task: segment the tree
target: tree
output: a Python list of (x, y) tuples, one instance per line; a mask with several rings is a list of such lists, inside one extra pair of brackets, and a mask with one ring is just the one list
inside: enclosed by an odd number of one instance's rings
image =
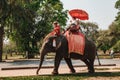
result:
[(61, 0), (53, 0), (55, 1), (51, 0), (45, 0), (39, 4), (42, 5), (40, 7), (38, 11), (37, 10), (38, 14), (38, 19), (39, 17), (38, 21), (38, 25), (43, 31), (42, 30), (43, 34), (47, 34), (43, 32), (45, 31), (46, 32), (50, 32), (52, 28), (52, 23), (57, 20), (60, 24), (61, 26), (65, 26), (66, 24), (67, 18), (66, 20), (67, 16), (67, 10), (65, 11), (63, 11), (63, 6), (61, 2), (59, 1)]
[(5, 21), (8, 16), (10, 11), (9, 10), (8, 5), (6, 0), (0, 0), (0, 63), (2, 61), (2, 57), (3, 49), (3, 39), (4, 31)]
[[(99, 49), (101, 49), (104, 53), (106, 53), (106, 51), (110, 48), (110, 42), (112, 37), (109, 36), (108, 32), (109, 33), (108, 30), (100, 30), (98, 31), (98, 36), (96, 40), (96, 45), (99, 46)], [(100, 45), (100, 46), (99, 45)]]
[(115, 8), (119, 10), (118, 11), (115, 22), (117, 31), (117, 34), (120, 34), (120, 0), (118, 0), (115, 5)]
[[(37, 42), (47, 34), (52, 28), (52, 23), (50, 23), (57, 19), (60, 23), (60, 25), (65, 25), (66, 22), (64, 22), (68, 20), (66, 19), (67, 15), (67, 11), (63, 11), (63, 6), (60, 0), (54, 0), (56, 1), (50, 0), (17, 0), (1, 0), (1, 3), (5, 2), (5, 6), (4, 4), (3, 7), (0, 7), (2, 9), (0, 10), (3, 17), (5, 17), (5, 18), (2, 18), (5, 25), (3, 26), (3, 30), (5, 27), (5, 32), (9, 38), (15, 42), (17, 44), (18, 48), (22, 50), (23, 51), (27, 51), (28, 55), (28, 58), (31, 58), (33, 54), (37, 47)], [(6, 17), (6, 13), (7, 13), (7, 17)], [(40, 20), (38, 19), (40, 16)], [(6, 10), (5, 8), (6, 6)], [(30, 53), (30, 57), (29, 55)], [(6, 11), (3, 11), (4, 10)]]
[(3, 31), (3, 27), (4, 26), (0, 25), (0, 63), (2, 61), (2, 57), (3, 47), (3, 37), (4, 31), (3, 33), (4, 29)]
[(112, 37), (113, 35), (113, 40), (110, 42), (114, 43), (112, 44), (112, 48), (114, 48), (116, 50), (120, 50), (119, 47), (120, 49), (119, 43), (120, 43), (119, 39), (120, 41), (120, 35), (119, 37), (120, 33), (120, 0), (118, 0), (117, 2), (116, 0), (115, 7), (115, 8), (119, 10), (116, 17), (115, 21), (109, 26), (110, 34)]
[(82, 29), (82, 32), (89, 38), (90, 38), (95, 41), (97, 37), (98, 29), (98, 25), (95, 23), (89, 22), (83, 23), (85, 22), (80, 22), (81, 24), (80, 25)]
[[(119, 37), (120, 33), (120, 11), (119, 11), (117, 17), (116, 15), (116, 19), (109, 25), (109, 29), (104, 31), (105, 30), (99, 31), (99, 37), (97, 39), (97, 43), (100, 44), (102, 43), (101, 47), (99, 48), (104, 51), (105, 54), (106, 50), (108, 50), (113, 47), (116, 48), (114, 46), (118, 45), (119, 42), (118, 42), (120, 39), (120, 35)], [(120, 0), (118, 0), (115, 5), (116, 10), (117, 9), (120, 10)]]
[(112, 39), (111, 43), (114, 43), (112, 45), (116, 44), (117, 41), (120, 40), (120, 35), (119, 37), (120, 33), (120, 28), (117, 22), (115, 20), (109, 27), (109, 35), (114, 38)]
[[(34, 48), (35, 50), (35, 46), (31, 45), (34, 43), (33, 37), (33, 34), (35, 30), (35, 25), (34, 27), (35, 22), (36, 12), (39, 7), (39, 5), (41, 1), (37, 0), (36, 1), (28, 0), (28, 2), (20, 1), (19, 0), (14, 2), (14, 6), (11, 11), (13, 12), (11, 13), (13, 22), (11, 23), (13, 23), (12, 27), (13, 25), (13, 30), (10, 35), (10, 38), (15, 41), (17, 46), (19, 50), (26, 52), (28, 54), (27, 57), (28, 58), (33, 58), (34, 56), (33, 51), (35, 51)], [(20, 13), (16, 13), (13, 11), (16, 11)]]
[(59, 1), (61, 0), (54, 0), (56, 1), (50, 0), (45, 0), (41, 1), (39, 9), (37, 11), (36, 21), (34, 25), (34, 30), (33, 28), (34, 32), (33, 30), (34, 33), (32, 35), (33, 39), (32, 37), (32, 45), (37, 47), (34, 48), (38, 48), (37, 45), (37, 44), (40, 40), (41, 39), (49, 33), (53, 27), (52, 28), (52, 23), (57, 20), (60, 24), (60, 26), (64, 26), (66, 25), (67, 17), (67, 10), (63, 11), (63, 6), (61, 2)]
[(120, 40), (118, 41), (117, 42), (112, 48), (114, 49), (115, 50), (113, 51), (120, 52)]
[(32, 10), (28, 9), (29, 8), (25, 8), (23, 7), (28, 5), (26, 4), (28, 4), (33, 0), (26, 0), (28, 1), (24, 0), (0, 0), (0, 29), (1, 27), (0, 32), (1, 32), (0, 35), (0, 61), (2, 61), (2, 53), (3, 39), (4, 28), (7, 27), (8, 31), (8, 34), (9, 32), (11, 36), (12, 35), (15, 33), (20, 34), (16, 32), (18, 31), (17, 30), (21, 27), (20, 26), (24, 25), (23, 22), (24, 21), (25, 21), (24, 24), (26, 21), (30, 24), (29, 25), (31, 24), (33, 19), (31, 17), (34, 15)]
[(115, 8), (120, 10), (120, 0), (117, 0), (115, 4)]
[[(118, 0), (115, 5), (115, 8), (119, 10), (118, 11), (115, 22), (114, 21), (116, 29), (117, 31), (116, 30), (117, 33), (115, 34), (119, 35), (120, 33), (120, 0)], [(120, 37), (119, 38), (120, 40)]]

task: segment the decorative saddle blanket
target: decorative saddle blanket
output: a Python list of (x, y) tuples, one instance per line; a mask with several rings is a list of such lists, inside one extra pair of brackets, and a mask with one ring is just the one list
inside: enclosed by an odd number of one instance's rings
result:
[(85, 54), (84, 53), (85, 43), (85, 39), (84, 35), (80, 32), (74, 33), (69, 33), (69, 32), (68, 30), (65, 34), (66, 37), (68, 41), (69, 53), (77, 53), (81, 55)]

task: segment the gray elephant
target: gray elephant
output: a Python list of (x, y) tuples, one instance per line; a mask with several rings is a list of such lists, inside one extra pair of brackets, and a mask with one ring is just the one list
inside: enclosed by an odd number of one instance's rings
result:
[[(74, 73), (75, 73), (75, 70), (72, 64), (71, 59), (71, 58), (78, 59), (82, 60), (86, 65), (88, 68), (88, 72), (90, 73), (94, 73), (94, 63), (96, 52), (96, 47), (94, 43), (94, 41), (93, 43), (90, 39), (89, 41), (85, 36), (85, 44), (84, 55), (80, 55), (76, 53), (70, 53), (69, 55), (68, 50), (68, 42), (65, 36), (64, 35), (60, 35), (59, 37), (52, 36), (50, 37), (45, 41), (44, 41), (40, 50), (40, 63), (38, 68), (36, 72), (36, 74), (38, 74), (43, 62), (44, 58), (45, 55), (50, 52), (54, 52), (56, 53), (55, 57), (54, 68), (52, 74), (58, 74), (58, 70), (60, 63), (60, 62), (62, 59), (63, 57), (64, 59), (65, 60), (67, 64), (70, 69), (71, 72)], [(56, 47), (54, 47), (52, 46), (53, 42), (53, 39), (57, 40), (56, 41)]]

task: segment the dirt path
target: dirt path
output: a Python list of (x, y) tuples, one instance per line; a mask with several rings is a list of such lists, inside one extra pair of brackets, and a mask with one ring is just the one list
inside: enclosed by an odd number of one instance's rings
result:
[[(16, 70), (0, 70), (0, 77), (6, 77), (21, 76), (31, 76), (36, 75), (36, 70), (38, 69), (19, 69), (21, 70), (18, 69)], [(120, 72), (120, 66), (110, 66), (112, 67), (108, 66), (104, 67), (100, 66), (102, 67), (95, 67), (95, 72)], [(51, 73), (53, 69), (54, 68), (43, 68), (45, 69), (41, 69), (39, 73), (39, 75), (51, 75)], [(70, 74), (70, 71), (67, 66), (60, 66), (59, 70), (59, 74)], [(85, 73), (83, 72), (87, 73), (87, 67), (75, 67), (76, 73)], [(91, 78), (90, 78), (91, 80), (93, 79)]]

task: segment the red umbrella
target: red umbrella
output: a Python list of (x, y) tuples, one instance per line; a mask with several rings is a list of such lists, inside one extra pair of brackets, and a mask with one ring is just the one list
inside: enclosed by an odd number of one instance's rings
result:
[(73, 18), (77, 18), (83, 20), (88, 20), (89, 18), (88, 13), (86, 11), (79, 9), (72, 9), (74, 10), (70, 10), (69, 13)]

